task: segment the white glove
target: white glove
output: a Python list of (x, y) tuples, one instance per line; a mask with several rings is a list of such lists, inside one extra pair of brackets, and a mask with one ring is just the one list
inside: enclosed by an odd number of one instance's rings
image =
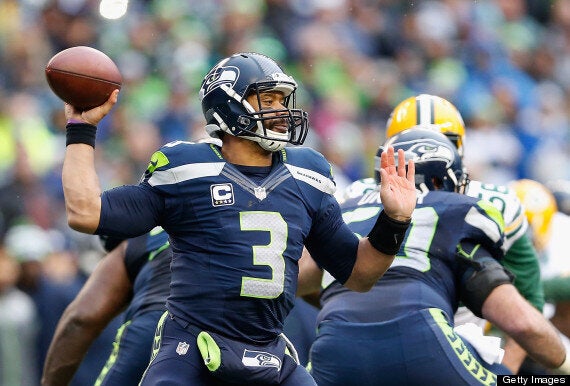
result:
[(454, 327), (454, 331), (473, 346), (482, 359), (489, 364), (497, 363), (501, 363), (505, 352), (501, 347), (501, 338), (493, 336), (487, 336), (483, 334), (483, 329), (475, 324), (473, 323), (465, 323), (465, 324)]

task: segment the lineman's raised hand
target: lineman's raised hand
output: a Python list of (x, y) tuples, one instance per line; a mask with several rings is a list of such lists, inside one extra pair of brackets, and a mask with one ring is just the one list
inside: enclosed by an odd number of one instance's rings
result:
[(82, 122), (90, 124), (96, 126), (110, 111), (117, 101), (118, 99), (119, 90), (117, 89), (111, 93), (110, 97), (104, 104), (89, 110), (83, 111), (77, 109), (73, 106), (69, 104), (65, 103), (65, 112), (66, 118), (68, 122)]
[(415, 208), (416, 204), (415, 171), (415, 166), (413, 161), (409, 160), (406, 168), (406, 161), (403, 149), (398, 149), (398, 163), (397, 168), (393, 147), (389, 146), (381, 155), (381, 188), (380, 195), (384, 210), (390, 218), (401, 221), (406, 221), (411, 219), (412, 213)]

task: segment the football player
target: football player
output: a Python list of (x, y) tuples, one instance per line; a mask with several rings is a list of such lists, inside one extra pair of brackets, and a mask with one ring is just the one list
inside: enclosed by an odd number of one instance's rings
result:
[[(496, 374), (509, 374), (508, 370), (500, 365), (501, 351), (498, 341), (493, 338), (463, 340), (462, 336), (474, 334), (472, 330), (459, 333), (454, 330), (453, 316), (461, 302), (477, 315), (490, 321), (511, 334), (537, 361), (550, 368), (559, 367), (565, 362), (565, 350), (553, 326), (521, 296), (511, 282), (512, 276), (499, 262), (503, 257), (504, 222), (497, 208), (484, 200), (456, 193), (464, 189), (466, 178), (460, 157), (454, 145), (443, 135), (432, 130), (420, 128), (401, 132), (390, 138), (385, 145), (403, 150), (406, 157), (413, 159), (416, 169), (417, 206), (413, 213), (411, 226), (392, 265), (371, 291), (360, 294), (348, 290), (326, 273), (323, 278), (322, 307), (318, 317), (318, 333), (310, 354), (312, 373), (319, 386), (342, 385), (496, 385)], [(376, 190), (363, 190), (361, 194), (347, 199), (341, 206), (343, 217), (357, 235), (367, 234), (383, 207)], [(314, 280), (316, 264), (312, 270), (305, 270), (309, 265), (304, 262), (299, 283), (305, 282), (304, 274)], [(478, 347), (473, 347), (470, 342), (477, 342)], [(386, 147), (380, 147), (380, 155)]]
[[(469, 180), (464, 193), (469, 196), (486, 200), (498, 208), (505, 221), (505, 241), (503, 247), (506, 251), (502, 264), (515, 275), (514, 285), (525, 298), (541, 312), (544, 308), (544, 295), (540, 278), (540, 268), (537, 254), (527, 233), (528, 223), (519, 199), (508, 187), (474, 180)], [(447, 100), (438, 96), (426, 94), (422, 94), (406, 99), (397, 105), (392, 112), (387, 123), (386, 132), (387, 139), (405, 130), (417, 127), (428, 128), (446, 135), (456, 147), (459, 155), (463, 157), (465, 149), (465, 126), (461, 115), (454, 105)], [(515, 374), (526, 355), (508, 339), (504, 363)], [(456, 325), (472, 322), (485, 327), (485, 321), (476, 318), (465, 307), (461, 307), (456, 316)]]
[(67, 142), (62, 177), (69, 226), (79, 231), (121, 237), (141, 235), (159, 224), (169, 234), (173, 252), (170, 290), (165, 313), (158, 327), (151, 362), (141, 381), (142, 385), (193, 385), (269, 383), (287, 385), (314, 385), (314, 381), (304, 367), (296, 362), (282, 333), (283, 322), (294, 302), (298, 275), (298, 261), (305, 245), (314, 255), (315, 260), (329, 271), (339, 282), (356, 291), (368, 291), (390, 265), (408, 227), (415, 204), (414, 167), (411, 161), (406, 172), (403, 154), (396, 168), (393, 148), (389, 148), (382, 156), (382, 200), (385, 209), (368, 236), (358, 239), (342, 220), (338, 204), (333, 195), (335, 188), (330, 165), (322, 155), (310, 148), (285, 146), (303, 144), (308, 128), (308, 114), (295, 106), (297, 84), (273, 59), (257, 53), (239, 53), (223, 59), (213, 67), (203, 80), (199, 94), (209, 135), (221, 139), (222, 145), (178, 141), (167, 144), (153, 155), (146, 173), (138, 185), (121, 186), (101, 193), (93, 161), (96, 126), (117, 101), (118, 91), (114, 92), (105, 104), (89, 111), (80, 111), (66, 104)]
[(97, 386), (112, 385), (137, 386), (149, 361), (156, 326), (165, 309), (165, 303), (169, 292), (171, 251), (166, 233), (159, 226), (147, 234), (124, 241), (118, 239), (106, 238), (104, 243), (105, 249), (109, 252), (97, 266), (80, 292), (67, 308), (59, 321), (45, 361), (42, 382), (43, 386), (68, 385), (91, 344), (112, 319), (124, 311), (122, 326), (117, 332), (112, 352), (96, 382)]

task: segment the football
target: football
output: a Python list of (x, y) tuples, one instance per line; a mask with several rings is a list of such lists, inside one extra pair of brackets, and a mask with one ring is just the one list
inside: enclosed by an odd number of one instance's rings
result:
[(94, 48), (85, 46), (76, 46), (64, 50), (53, 56), (46, 65), (45, 72), (47, 82), (52, 91), (62, 100), (80, 110), (88, 110), (104, 103), (115, 89), (121, 89), (122, 77), (118, 68), (111, 58), (104, 53)]

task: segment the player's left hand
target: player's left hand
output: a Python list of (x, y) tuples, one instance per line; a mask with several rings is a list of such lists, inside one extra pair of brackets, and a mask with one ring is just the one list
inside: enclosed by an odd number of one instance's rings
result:
[(401, 149), (398, 150), (398, 163), (397, 168), (395, 159), (394, 148), (391, 146), (381, 153), (381, 186), (380, 195), (382, 204), (387, 215), (393, 219), (401, 221), (407, 221), (411, 219), (412, 213), (416, 205), (415, 168), (414, 160), (409, 160), (406, 168), (405, 152)]

